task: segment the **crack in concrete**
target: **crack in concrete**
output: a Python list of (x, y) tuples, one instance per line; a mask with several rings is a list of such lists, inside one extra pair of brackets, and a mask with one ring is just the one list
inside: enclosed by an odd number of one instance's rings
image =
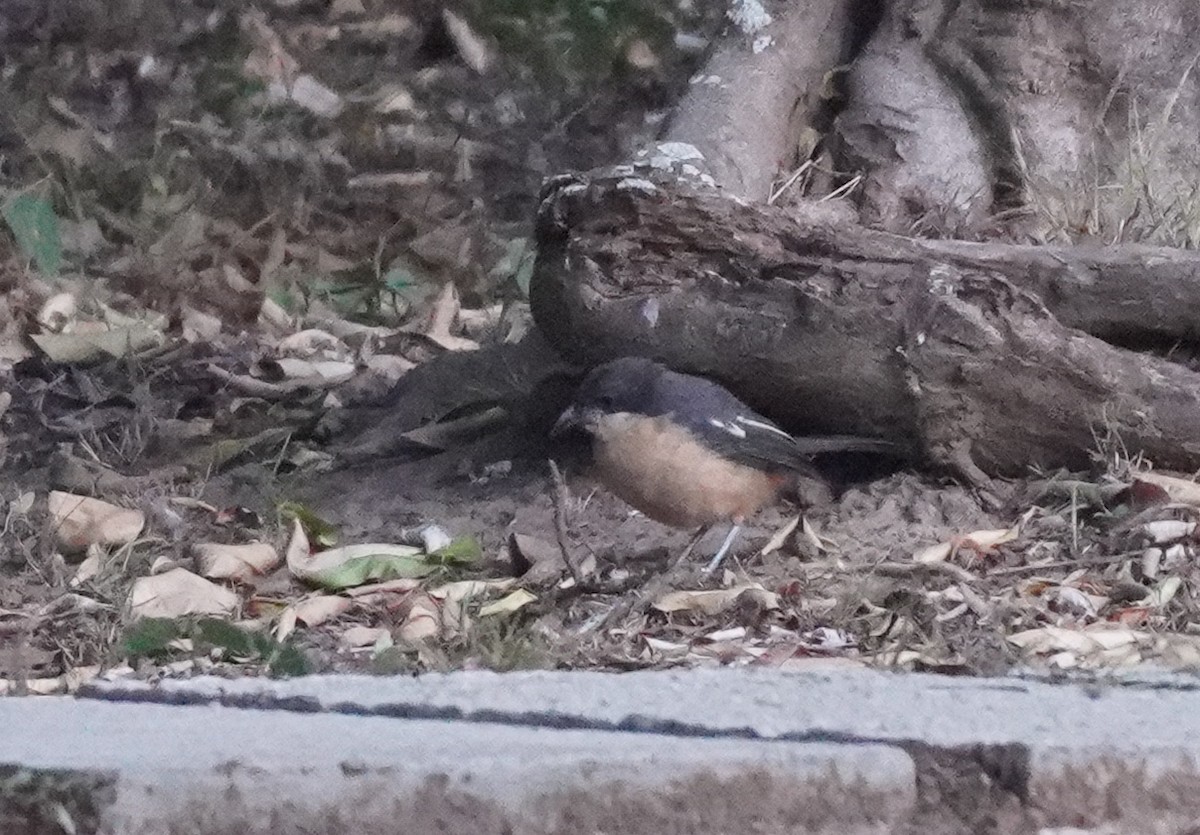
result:
[(982, 834), (997, 831), (1013, 831), (1000, 818), (1025, 817), (1030, 803), (1029, 787), (1031, 751), (1023, 743), (938, 746), (917, 739), (863, 735), (831, 730), (812, 729), (767, 736), (750, 727), (714, 728), (701, 724), (629, 714), (617, 722), (552, 711), (464, 710), (458, 707), (396, 702), (372, 707), (350, 702), (323, 703), (312, 697), (266, 697), (261, 694), (202, 694), (187, 692), (95, 690), (84, 695), (110, 701), (163, 703), (177, 705), (218, 705), (229, 708), (278, 710), (305, 713), (333, 713), (346, 715), (491, 724), (559, 730), (586, 730), (603, 732), (653, 734), (682, 738), (755, 740), (767, 743), (816, 743), (853, 746), (882, 745), (896, 748), (907, 754), (915, 765), (917, 805), (907, 832), (961, 831)]

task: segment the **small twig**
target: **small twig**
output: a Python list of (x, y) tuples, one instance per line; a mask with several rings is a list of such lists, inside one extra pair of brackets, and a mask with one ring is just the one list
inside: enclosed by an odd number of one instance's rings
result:
[(569, 542), (566, 515), (569, 498), (568, 489), (564, 479), (555, 461), (548, 460), (549, 467), (554, 484), (554, 491), (552, 495), (553, 515), (557, 541), (564, 561), (571, 576), (577, 586), (583, 587), (583, 577), (578, 563), (573, 556)]
[(988, 572), (986, 577), (997, 577), (1039, 572), (1044, 569), (1078, 567), (1081, 562), (1077, 559), (1072, 560), (1063, 560), (998, 568)]
[(883, 576), (900, 577), (908, 577), (916, 575), (943, 574), (959, 582), (971, 584), (977, 583), (982, 578), (953, 563), (945, 562), (922, 563), (882, 562), (867, 566), (862, 566), (864, 570), (873, 571)]
[(650, 606), (663, 592), (675, 586), (683, 573), (682, 568), (696, 546), (711, 528), (705, 527), (696, 533), (682, 552), (668, 567), (662, 574), (648, 581), (642, 589), (615, 604), (600, 620), (587, 622), (580, 630), (581, 635), (596, 630), (602, 631), (622, 620), (632, 612), (640, 613)]
[(1079, 554), (1079, 528), (1078, 511), (1079, 507), (1077, 487), (1072, 486), (1071, 493), (1071, 520), (1072, 542), (1071, 552), (1073, 556)]
[(767, 205), (772, 205), (789, 189), (794, 185), (796, 181), (814, 166), (812, 160), (806, 160), (778, 189), (774, 191), (768, 196)]
[(1026, 573), (1036, 573), (1044, 569), (1063, 568), (1083, 568), (1105, 566), (1130, 558), (1141, 555), (1142, 550), (1113, 553), (1109, 555), (1100, 555), (1048, 562), (1000, 568), (988, 571), (985, 577), (992, 577), (1005, 576)]
[(309, 389), (319, 391), (331, 388), (344, 382), (352, 375), (342, 375), (327, 378), (319, 375), (288, 379), (278, 382), (270, 382), (247, 376), (232, 373), (214, 364), (209, 364), (206, 369), (211, 376), (244, 394), (269, 400), (283, 399), (299, 391)]

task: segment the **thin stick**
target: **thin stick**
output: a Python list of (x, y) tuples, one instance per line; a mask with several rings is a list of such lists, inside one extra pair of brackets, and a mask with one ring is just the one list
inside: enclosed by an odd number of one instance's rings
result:
[(579, 565), (572, 553), (569, 543), (566, 517), (569, 495), (565, 481), (555, 461), (549, 459), (548, 462), (555, 488), (552, 497), (554, 523), (557, 541), (564, 561), (571, 576), (577, 586), (582, 586), (583, 579)]
[(622, 620), (632, 612), (642, 612), (666, 590), (674, 586), (682, 573), (680, 569), (694, 549), (710, 528), (705, 526), (696, 533), (678, 557), (668, 566), (667, 570), (658, 576), (649, 580), (643, 588), (615, 604), (602, 619), (587, 622), (579, 632), (584, 633), (594, 630), (604, 630)]
[(882, 562), (863, 566), (861, 570), (878, 574), (884, 576), (896, 577), (927, 576), (937, 574), (945, 575), (959, 582), (970, 584), (977, 583), (981, 578), (961, 567), (949, 562), (919, 563)]
[(1086, 568), (1105, 567), (1129, 558), (1141, 556), (1142, 550), (1121, 552), (1105, 555), (1099, 555), (1035, 564), (1031, 564), (993, 569), (987, 572), (986, 577), (1011, 575), (1025, 573), (1036, 573), (1044, 569), (1059, 568)]

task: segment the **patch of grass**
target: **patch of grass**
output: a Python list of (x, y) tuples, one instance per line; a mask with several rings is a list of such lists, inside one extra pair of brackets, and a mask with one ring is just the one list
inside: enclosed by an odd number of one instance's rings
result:
[(533, 625), (517, 616), (513, 618), (493, 617), (476, 619), (463, 637), (449, 642), (439, 642), (415, 648), (395, 646), (383, 651), (374, 659), (373, 668), (379, 674), (411, 673), (428, 671), (443, 672), (468, 668), (482, 668), (499, 672), (554, 668), (558, 662), (554, 647)]
[(311, 671), (310, 662), (301, 650), (290, 643), (277, 641), (267, 633), (251, 631), (216, 618), (176, 619), (146, 618), (135, 623), (126, 630), (117, 649), (118, 654), (133, 663), (142, 657), (161, 662), (180, 655), (207, 656), (217, 650), (223, 659), (240, 663), (256, 663), (265, 666), (270, 676), (289, 677), (304, 675)]
[(1200, 248), (1200, 185), (1179, 168), (1180, 156), (1171, 154), (1169, 145), (1178, 129), (1170, 124), (1175, 97), (1153, 119), (1143, 116), (1135, 99), (1129, 105), (1126, 118), (1125, 140), (1126, 158), (1117, 162), (1102, 160), (1094, 147), (1073, 181), (1037, 176), (1018, 153), (1018, 166), (1026, 182), (1026, 203), (1039, 221), (1045, 240), (1068, 243), (1086, 239), (1098, 239), (1107, 245), (1133, 242), (1185, 248)]

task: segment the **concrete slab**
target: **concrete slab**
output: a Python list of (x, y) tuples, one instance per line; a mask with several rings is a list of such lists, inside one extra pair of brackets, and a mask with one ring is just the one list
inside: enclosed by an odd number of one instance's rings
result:
[(1115, 752), (1162, 748), (1200, 755), (1200, 687), (1195, 677), (1166, 677), (1127, 681), (1054, 683), (1016, 678), (969, 678), (847, 670), (824, 673), (789, 673), (728, 668), (622, 673), (540, 671), (502, 674), (480, 671), (395, 677), (318, 676), (282, 681), (206, 678), (148, 684), (128, 681), (97, 685), (84, 692), (96, 698), (180, 702), (213, 702), (228, 705), (417, 718), (436, 718), (552, 727), (642, 731), (651, 733), (836, 742), (918, 740), (931, 745), (1020, 744), (1035, 750), (1098, 749)]
[(208, 679), (153, 684), (122, 682), (91, 686), (85, 699), (0, 700), (0, 833), (27, 831), (12, 822), (44, 821), (48, 833), (66, 816), (76, 832), (159, 833), (513, 832), (846, 833), (1183, 833), (1200, 820), (1200, 689), (1195, 678), (1151, 675), (1113, 683), (957, 678), (846, 671), (804, 674), (726, 669), (635, 673), (463, 673), (394, 678), (333, 676), (284, 681)]
[[(913, 761), (899, 748), (695, 738), (340, 715), (33, 698), (0, 700), (0, 764), (0, 824), (7, 823), (29, 797), (51, 798), (54, 814), (71, 816), (78, 830), (118, 833), (205, 832), (381, 832), (770, 832), (807, 831), (886, 833), (908, 818), (916, 800)], [(4, 833), (30, 830), (0, 825)]]
[(904, 753), (915, 771), (915, 804), (908, 819), (893, 832), (1031, 832), (1083, 826), (1089, 831), (1121, 833), (1184, 832), (1200, 817), (1200, 690), (1194, 677), (1146, 675), (1123, 680), (1056, 683), (1016, 678), (970, 679), (860, 671), (801, 673), (717, 669), (619, 674), (537, 672), (509, 674), (474, 672), (394, 678), (334, 676), (285, 681), (205, 679), (149, 685), (125, 682), (91, 688), (92, 698), (234, 706), (460, 724), (506, 725), (526, 734), (532, 729), (554, 729), (554, 733), (605, 732), (625, 738), (640, 735), (653, 740), (724, 740), (753, 746), (785, 743)]

